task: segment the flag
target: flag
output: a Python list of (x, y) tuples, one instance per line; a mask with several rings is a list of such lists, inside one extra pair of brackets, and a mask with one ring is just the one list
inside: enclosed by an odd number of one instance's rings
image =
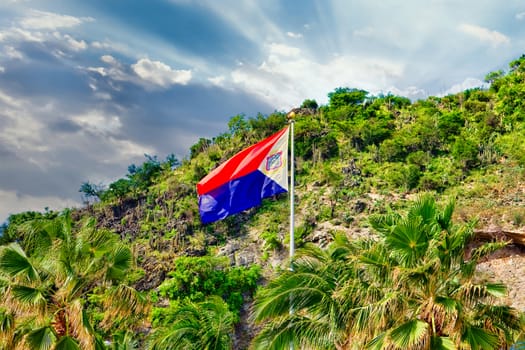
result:
[(264, 198), (288, 191), (288, 147), (289, 129), (287, 127), (273, 135), (241, 151), (212, 171), (197, 183), (197, 189), (199, 200), (199, 209), (202, 223), (208, 223), (223, 219), (228, 216), (259, 205)]

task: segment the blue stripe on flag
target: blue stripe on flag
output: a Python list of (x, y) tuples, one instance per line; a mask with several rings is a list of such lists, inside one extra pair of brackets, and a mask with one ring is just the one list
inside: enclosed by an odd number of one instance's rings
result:
[(231, 181), (199, 197), (199, 209), (202, 222), (207, 223), (223, 219), (228, 216), (250, 208), (260, 204), (264, 198), (281, 193), (286, 192), (279, 184), (258, 170), (239, 178)]

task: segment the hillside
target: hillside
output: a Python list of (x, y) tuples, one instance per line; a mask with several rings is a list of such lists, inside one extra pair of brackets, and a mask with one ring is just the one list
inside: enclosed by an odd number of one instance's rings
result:
[[(525, 312), (525, 257), (521, 232), (525, 236), (525, 84), (525, 56), (510, 63), (508, 72), (493, 72), (487, 75), (490, 89), (474, 89), (443, 97), (434, 97), (414, 102), (406, 98), (392, 95), (372, 96), (366, 91), (349, 88), (338, 88), (328, 94), (329, 104), (321, 106), (308, 98), (295, 112), (296, 182), (296, 245), (300, 248), (310, 241), (324, 248), (339, 234), (356, 239), (376, 236), (377, 232), (370, 226), (369, 217), (376, 214), (405, 213), (413, 201), (425, 195), (431, 195), (441, 206), (454, 199), (455, 207), (453, 219), (457, 224), (472, 224), (477, 235), (470, 248), (483, 242), (510, 240), (508, 245), (485, 258), (477, 269), (492, 280), (504, 282), (510, 288), (505, 302)], [(250, 303), (258, 285), (265, 285), (286, 269), (288, 240), (288, 196), (281, 195), (265, 200), (261, 206), (212, 224), (202, 225), (199, 218), (195, 185), (207, 173), (239, 151), (281, 129), (287, 122), (286, 113), (276, 112), (270, 115), (250, 117), (238, 115), (230, 119), (228, 132), (210, 139), (201, 139), (191, 147), (189, 158), (181, 161), (172, 156), (163, 161), (149, 155), (143, 164), (130, 166), (125, 177), (107, 186), (84, 183), (80, 189), (86, 200), (85, 208), (71, 210), (73, 232), (90, 219), (95, 219), (96, 228), (116, 233), (134, 257), (129, 272), (119, 277), (123, 284), (133, 287), (151, 302), (151, 311), (144, 309), (144, 316), (131, 325), (121, 321), (98, 330), (107, 339), (113, 334), (126, 335), (125, 328), (134, 329), (135, 340), (142, 344), (158, 329), (166, 329), (187, 302), (196, 306), (214, 295), (223, 300), (222, 314), (229, 316), (235, 326), (234, 349), (246, 349), (256, 329), (248, 318)], [(27, 226), (32, 220), (56, 219), (61, 213), (19, 213), (12, 216), (2, 238), (3, 244), (28, 239)], [(95, 324), (103, 320), (102, 294), (95, 288), (83, 297), (90, 306)]]

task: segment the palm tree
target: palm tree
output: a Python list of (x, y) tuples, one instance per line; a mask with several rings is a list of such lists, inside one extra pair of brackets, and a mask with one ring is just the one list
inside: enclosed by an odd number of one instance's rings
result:
[[(467, 246), (473, 237), (472, 225), (453, 225), (452, 218), (454, 203), (449, 203), (441, 212), (432, 197), (425, 196), (416, 201), (405, 216), (392, 214), (370, 217), (371, 226), (380, 234), (377, 240), (350, 241), (338, 235), (326, 251), (311, 247), (301, 252), (294, 263), (294, 272), (286, 272), (259, 292), (255, 299), (253, 318), (260, 323), (266, 321), (253, 343), (256, 349), (286, 349), (292, 342), (297, 348), (316, 349), (505, 349), (523, 329), (523, 323), (515, 310), (497, 301), (505, 292), (504, 284), (487, 282), (477, 274), (475, 268), (480, 258), (506, 245), (502, 242), (486, 243), (467, 253)], [(294, 312), (288, 312), (291, 304)]]
[(325, 251), (311, 244), (298, 251), (293, 264), (293, 272), (285, 271), (257, 294), (254, 303), (252, 317), (255, 322), (271, 321), (264, 323), (261, 331), (254, 340), (253, 344), (255, 349), (283, 349), (294, 343), (294, 348), (313, 349), (342, 349), (351, 341), (348, 329), (348, 318), (349, 312), (358, 306), (353, 299), (346, 299), (340, 292), (343, 285), (349, 281), (355, 281), (359, 282), (357, 266), (353, 261), (361, 249), (365, 249), (371, 242), (350, 242), (344, 235), (336, 235), (333, 243)]
[(196, 303), (190, 302), (178, 309), (173, 316), (173, 322), (170, 326), (166, 326), (158, 329), (152, 335), (149, 348), (152, 350), (190, 350), (194, 349), (211, 350), (228, 350), (232, 348), (231, 334), (233, 335), (235, 319), (234, 314), (228, 309), (228, 305), (218, 296), (211, 296), (202, 302)]
[(482, 244), (467, 254), (468, 245), (473, 239), (472, 225), (454, 225), (452, 221), (454, 203), (450, 201), (441, 212), (432, 197), (425, 196), (416, 201), (405, 216), (391, 214), (371, 217), (370, 223), (382, 237), (376, 250), (364, 253), (361, 261), (368, 266), (367, 279), (381, 287), (381, 297), (368, 305), (373, 316), (368, 320), (375, 330), (367, 347), (374, 349), (497, 349), (508, 347), (523, 328), (519, 314), (513, 309), (497, 301), (506, 293), (505, 285), (489, 282), (476, 273), (476, 266), (480, 259), (505, 246), (506, 242), (495, 242)]
[(147, 300), (132, 288), (119, 284), (132, 264), (131, 250), (119, 243), (116, 235), (106, 230), (96, 228), (94, 220), (87, 221), (78, 232), (73, 232), (71, 218), (69, 212), (65, 212), (54, 220), (37, 220), (25, 226), (19, 240), (0, 249), (0, 285), (3, 297), (0, 303), (0, 326), (0, 337), (22, 349), (86, 349), (101, 348), (101, 342), (97, 340), (96, 333), (88, 310), (97, 306), (87, 302), (89, 296), (92, 301), (100, 300), (99, 305), (105, 319), (99, 326), (106, 329), (110, 327), (109, 317), (115, 325), (128, 316), (145, 314), (148, 307)]

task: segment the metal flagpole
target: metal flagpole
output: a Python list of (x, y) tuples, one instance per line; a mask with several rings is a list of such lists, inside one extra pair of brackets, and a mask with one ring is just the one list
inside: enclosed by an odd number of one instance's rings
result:
[[(292, 110), (287, 116), (289, 121), (290, 127), (290, 188), (290, 228), (290, 244), (289, 242), (290, 250), (290, 271), (294, 272), (293, 271), (293, 260), (295, 248), (294, 233), (294, 187), (295, 183), (294, 176), (294, 121), (295, 114)], [(290, 315), (294, 313), (293, 304), (293, 300), (291, 296), (290, 301), (290, 309), (289, 311)], [(293, 340), (290, 343), (290, 350), (294, 350)]]
[(294, 118), (296, 113), (292, 112), (289, 114), (290, 132), (291, 137), (290, 142), (290, 268), (293, 272), (293, 267), (292, 262), (294, 254), (295, 249), (294, 236)]

